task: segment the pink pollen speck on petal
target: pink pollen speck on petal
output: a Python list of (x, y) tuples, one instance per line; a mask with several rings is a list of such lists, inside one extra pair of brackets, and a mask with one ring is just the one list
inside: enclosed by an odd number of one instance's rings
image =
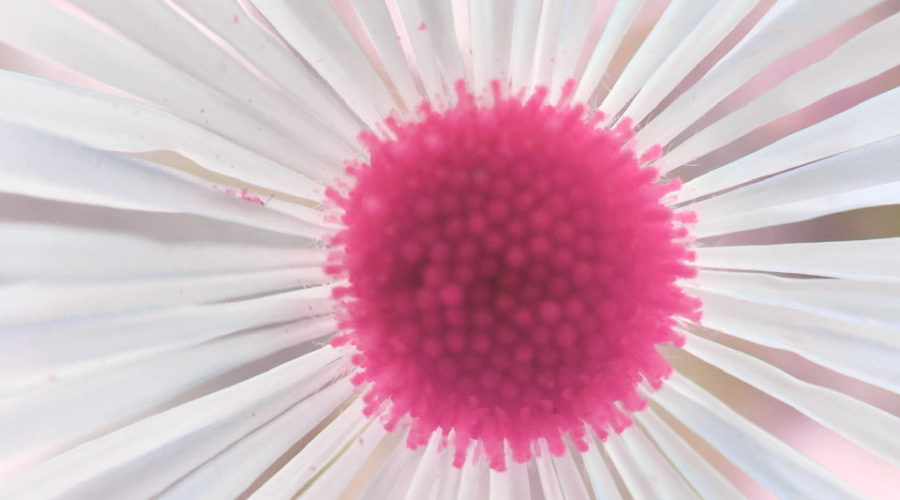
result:
[(425, 22), (423, 20), (417, 28), (418, 31), (422, 31), (427, 30), (427, 26)]
[(627, 414), (647, 406), (636, 390), (642, 380), (658, 388), (672, 369), (655, 348), (661, 344), (680, 345), (683, 339), (675, 330), (674, 316), (698, 319), (700, 302), (682, 293), (675, 281), (693, 275), (684, 227), (691, 217), (676, 214), (661, 201), (680, 183), (659, 183), (654, 169), (642, 165), (659, 156), (658, 146), (639, 156), (629, 148), (634, 133), (629, 122), (610, 130), (595, 126), (603, 118), (569, 101), (574, 86), (568, 85), (559, 104), (546, 103), (547, 89), (539, 88), (527, 99), (507, 96), (494, 81), (490, 93), (475, 97), (461, 81), (457, 86), (457, 104), (441, 111), (422, 103), (416, 121), (387, 120), (392, 136), (361, 135), (370, 160), (347, 162), (347, 172), (356, 182), (343, 193), (331, 188), (327, 194), (341, 212), (342, 230), (331, 239), (334, 246), (327, 271), (348, 281), (333, 293), (344, 309), (333, 345), (353, 350), (354, 382), (364, 391), (365, 415), (383, 419), (386, 429), (408, 424), (408, 447), (423, 447), (437, 431), (455, 450), (454, 465), (461, 466), (469, 456), (485, 456), (493, 469), (505, 470), (507, 448), (516, 462), (526, 462), (545, 445), (554, 456), (566, 452), (566, 436), (581, 450), (586, 449), (588, 431), (603, 438), (632, 424)]

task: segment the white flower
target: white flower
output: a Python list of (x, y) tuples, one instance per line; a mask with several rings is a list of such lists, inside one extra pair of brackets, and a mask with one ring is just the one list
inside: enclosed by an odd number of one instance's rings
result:
[[(818, 499), (893, 495), (900, 455), (898, 408), (900, 240), (896, 210), (887, 209), (888, 230), (860, 233), (879, 207), (900, 203), (900, 89), (896, 89), (900, 18), (895, 0), (694, 0), (652, 1), (306, 0), (26, 1), (0, 3), (0, 42), (27, 55), (0, 72), (0, 498), (165, 498), (444, 499), (733, 498), (766, 496)], [(629, 413), (636, 424), (601, 441), (589, 433), (586, 451), (577, 451), (577, 436), (555, 457), (553, 440), (533, 439), (531, 460), (519, 464), (507, 446), (505, 472), (480, 457), (491, 448), (478, 440), (460, 469), (451, 465), (453, 450), (437, 432), (403, 442), (417, 417), (407, 415), (389, 432), (378, 417), (367, 418), (350, 378), (361, 369), (352, 349), (327, 345), (338, 329), (332, 290), (346, 283), (325, 271), (330, 236), (340, 229), (324, 197), (347, 162), (367, 162), (369, 153), (356, 138), (365, 130), (389, 138), (384, 119), (416, 120), (415, 107), (426, 97), (442, 110), (454, 106), (458, 79), (477, 93), (498, 78), (527, 100), (542, 85), (556, 103), (570, 77), (575, 79), (573, 102), (589, 102), (608, 116), (603, 126), (627, 135), (630, 118), (637, 132), (627, 147), (664, 149), (653, 167), (686, 183), (663, 201), (676, 212), (693, 212), (697, 277), (677, 282), (685, 294), (702, 299), (702, 320), (675, 307), (677, 330), (687, 337), (684, 349), (661, 348), (676, 370), (659, 391), (639, 385), (650, 409)], [(870, 473), (852, 474), (832, 456), (802, 443), (803, 432), (764, 418), (759, 408), (772, 408), (833, 441), (854, 461), (864, 461)], [(809, 229), (864, 208), (850, 231), (810, 235)], [(552, 302), (536, 314), (557, 322), (562, 307)], [(442, 300), (459, 303), (462, 292), (453, 285)], [(761, 397), (753, 406), (738, 397), (754, 391)]]

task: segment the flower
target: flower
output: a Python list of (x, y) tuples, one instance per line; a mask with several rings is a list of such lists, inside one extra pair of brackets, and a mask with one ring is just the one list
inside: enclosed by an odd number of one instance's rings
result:
[[(803, 231), (838, 214), (898, 203), (897, 50), (900, 16), (894, 1), (487, 2), (273, 0), (109, 3), (84, 0), (0, 5), (0, 42), (31, 56), (0, 72), (0, 208), (0, 497), (7, 498), (606, 498), (735, 498), (767, 492), (782, 498), (844, 498), (887, 495), (898, 486), (888, 475), (900, 459), (897, 416), (898, 232), (808, 236)], [(494, 289), (474, 292), (493, 270), (455, 265), (464, 255), (482, 260), (502, 254), (502, 269), (544, 268), (543, 277), (510, 271), (508, 315)], [(873, 472), (861, 478), (802, 441), (806, 432), (827, 437)], [(455, 182), (442, 154), (484, 160)], [(506, 372), (464, 363), (482, 349), (485, 358), (520, 364)], [(757, 408), (786, 410), (795, 428), (764, 419)], [(490, 202), (514, 199), (512, 190), (531, 197), (520, 212)], [(751, 387), (764, 401), (759, 408), (734, 398)], [(471, 189), (484, 195), (457, 207), (457, 195)], [(534, 178), (511, 179), (510, 158)], [(521, 114), (532, 101), (543, 114)], [(560, 251), (568, 241), (580, 260)], [(508, 348), (498, 344), (513, 324)]]

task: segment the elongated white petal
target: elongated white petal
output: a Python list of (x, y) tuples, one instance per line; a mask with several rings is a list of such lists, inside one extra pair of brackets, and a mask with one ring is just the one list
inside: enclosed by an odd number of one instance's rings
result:
[(435, 479), (441, 476), (444, 468), (451, 466), (448, 459), (452, 456), (445, 450), (440, 450), (442, 437), (441, 433), (433, 433), (412, 478), (404, 497), (407, 500), (416, 500), (424, 498), (431, 498), (436, 495), (439, 484)]
[(601, 83), (609, 65), (645, 0), (622, 0), (616, 3), (605, 28), (596, 46), (591, 53), (584, 73), (579, 81), (574, 98), (578, 101), (587, 101), (593, 94)]
[[(325, 468), (330, 466), (349, 446), (359, 446), (358, 439), (369, 429), (375, 429), (368, 435), (380, 439), (378, 432), (384, 433), (383, 427), (362, 415), (362, 400), (358, 398), (311, 440), (299, 453), (294, 456), (258, 489), (249, 497), (255, 499), (290, 498), (321, 474)], [(370, 438), (368, 445), (372, 444)]]
[(611, 436), (606, 445), (609, 452), (630, 492), (637, 498), (662, 498), (669, 497), (682, 499), (697, 498), (696, 495), (666, 460), (653, 446), (642, 433), (640, 429), (635, 427), (629, 429), (620, 435)]
[(596, 19), (598, 8), (601, 16), (608, 15), (606, 11), (612, 7), (606, 2), (595, 0), (569, 0), (559, 3), (564, 5), (555, 41), (548, 71), (537, 75), (535, 79), (539, 84), (547, 85), (550, 90), (549, 98), (552, 103), (560, 97), (562, 89), (567, 81), (576, 78), (578, 67), (584, 47), (588, 42), (587, 38), (592, 26), (587, 20)]
[(700, 222), (692, 230), (692, 235), (699, 238), (810, 219), (820, 216), (853, 209), (900, 203), (900, 171), (896, 167), (896, 158), (900, 156), (900, 135), (820, 161), (688, 206), (696, 213)]
[[(333, 410), (350, 397), (353, 386), (346, 380), (341, 380), (326, 387), (284, 412), (206, 462), (164, 491), (159, 497), (164, 499), (199, 498), (237, 498), (260, 477), (263, 472), (276, 464), (278, 459), (293, 447)], [(228, 474), (221, 473), (228, 470)]]
[[(297, 141), (304, 140), (305, 148), (318, 152), (324, 157), (339, 158), (349, 153), (348, 142), (352, 135), (345, 132), (343, 137), (331, 134), (332, 128), (312, 119), (295, 103), (268, 85), (218, 43), (189, 19), (182, 15), (185, 11), (171, 7), (172, 3), (152, 2), (137, 4), (128, 9), (110, 9), (104, 0), (71, 0), (70, 4), (80, 9), (83, 14), (103, 23), (175, 69), (228, 98), (227, 104), (234, 109), (243, 109), (247, 114), (259, 117), (260, 122), (269, 124), (273, 129)], [(165, 26), (165, 36), (160, 36), (155, 26)]]
[(141, 312), (146, 310), (194, 304), (204, 304), (260, 294), (267, 294), (327, 283), (333, 281), (318, 267), (277, 269), (272, 271), (164, 278), (141, 280), (98, 281), (82, 283), (42, 283), (26, 282), (0, 287), (0, 304), (15, 304), (15, 307), (0, 306), (0, 325), (12, 326), (33, 323), (48, 323), (65, 319), (82, 318), (122, 312)]
[(160, 493), (179, 478), (257, 428), (330, 383), (339, 373), (340, 357), (334, 349), (326, 348), (290, 362), (251, 379), (159, 414), (87, 443), (46, 462), (0, 485), (0, 495), (11, 498), (67, 496), (77, 498), (146, 498)]
[(521, 7), (515, 2), (485, 2), (477, 1), (469, 1), (470, 32), (472, 49), (474, 88), (479, 89), (485, 88), (492, 79), (506, 80), (509, 76), (510, 66), (510, 54), (513, 32), (513, 24), (509, 21), (514, 18), (516, 10)]
[(694, 292), (704, 303), (703, 325), (766, 346), (789, 350), (803, 357), (834, 370), (895, 392), (900, 391), (900, 367), (894, 361), (900, 352), (900, 338), (889, 331), (874, 327), (850, 323), (789, 308), (761, 304), (745, 300), (734, 299), (698, 289)]
[(697, 248), (697, 267), (708, 268), (792, 273), (882, 282), (900, 282), (900, 238), (880, 238), (880, 239), (785, 244), (709, 247)]
[(780, 498), (862, 498), (861, 495), (803, 455), (757, 426), (693, 383), (676, 373), (669, 379), (664, 387), (653, 396), (655, 401), (773, 493)]
[(828, 118), (816, 124), (801, 130), (750, 154), (686, 182), (677, 194), (679, 201), (687, 201), (824, 158), (870, 144), (895, 135), (900, 135), (900, 116), (885, 111), (900, 108), (900, 88), (895, 88), (863, 102), (848, 110)]
[(380, 463), (379, 469), (359, 495), (359, 500), (377, 500), (385, 498), (401, 498), (408, 489), (416, 470), (424, 455), (424, 449), (410, 450), (406, 446), (403, 436), (397, 436), (391, 451)]
[(761, 0), (720, 0), (708, 12), (688, 36), (684, 38), (652, 73), (622, 114), (625, 117), (630, 117), (636, 122), (642, 121), (688, 74), (705, 57), (709, 54)]
[(567, 453), (560, 457), (552, 457), (552, 460), (563, 496), (567, 500), (589, 500), (590, 497), (585, 484), (578, 470), (573, 457), (572, 453)]
[(611, 500), (620, 500), (622, 497), (606, 463), (605, 462), (598, 446), (595, 441), (582, 456), (585, 463), (585, 471), (591, 484), (595, 498), (607, 498)]
[(878, 23), (844, 44), (828, 57), (799, 71), (771, 90), (712, 125), (698, 132), (669, 152), (662, 159), (661, 172), (669, 171), (693, 159), (704, 155), (779, 117), (801, 108), (833, 93), (861, 82), (888, 70), (900, 63), (900, 53), (893, 49), (897, 39), (896, 34), (900, 27), (900, 14), (896, 14)]
[(702, 498), (716, 498), (741, 499), (745, 498), (741, 492), (717, 470), (707, 462), (687, 443), (655, 414), (651, 409), (633, 414), (633, 415), (669, 460), (681, 473)]
[[(347, 486), (387, 433), (386, 429), (376, 424), (367, 426), (354, 440), (348, 442), (334, 461), (329, 463), (321, 474), (314, 478), (314, 482), (298, 496), (303, 499), (316, 500), (335, 500), (339, 499)], [(254, 497), (261, 498), (272, 498), (261, 496), (258, 492)]]
[[(472, 461), (467, 461), (463, 466), (460, 481), (460, 485), (458, 497), (459, 500), (477, 500), (482, 496), (481, 491), (487, 491), (492, 483), (492, 477), (485, 468), (476, 464)], [(516, 465), (510, 465), (512, 469)], [(529, 497), (525, 496), (523, 498), (527, 499)]]
[(454, 24), (453, 7), (451, 0), (411, 0), (396, 2), (414, 54), (417, 69), (423, 80), (427, 99), (452, 100), (454, 83), (465, 76), (463, 61), (460, 53)]
[[(312, 349), (311, 341), (335, 332), (334, 322), (318, 320), (300, 323), (228, 337), (217, 341), (78, 376), (43, 378), (25, 392), (18, 390), (11, 394), (8, 387), (0, 385), (0, 427), (19, 431), (0, 441), (0, 470), (39, 462), (95, 437), (107, 433), (174, 405), (178, 402), (215, 389), (241, 370), (253, 374), (252, 364), (268, 366), (266, 359), (288, 350), (296, 356), (298, 348)], [(56, 417), (61, 414), (67, 415), (62, 421)], [(97, 398), (98, 393), (113, 396)]]
[(900, 445), (893, 437), (900, 434), (900, 419), (881, 410), (836, 391), (799, 380), (756, 358), (695, 335), (689, 333), (685, 347), (687, 351), (756, 387), (768, 395), (783, 401), (813, 419), (847, 437), (871, 452), (896, 464), (900, 464)]
[(896, 285), (865, 281), (830, 279), (794, 279), (754, 273), (713, 271), (702, 270), (696, 280), (691, 282), (692, 286), (718, 294), (759, 303), (791, 308), (858, 324), (875, 326), (887, 330), (900, 331), (900, 310), (896, 306), (900, 298), (900, 288)]
[(211, 171), (253, 184), (313, 200), (322, 200), (324, 189), (319, 183), (202, 128), (164, 112), (138, 102), (79, 89), (9, 71), (0, 71), (0, 92), (7, 97), (0, 102), (0, 112), (5, 120), (61, 136), (98, 149), (128, 152), (173, 151), (181, 154)]
[(352, 5), (358, 17), (358, 21), (363, 27), (371, 42), (371, 49), (376, 51), (392, 84), (407, 109), (411, 109), (421, 101), (424, 97), (416, 87), (416, 82), (406, 55), (401, 44), (397, 29), (394, 24), (387, 6), (384, 2), (374, 2), (366, 0), (350, 0)]
[(214, 190), (202, 180), (163, 166), (113, 153), (91, 149), (68, 141), (20, 127), (0, 122), (0, 146), (5, 152), (0, 162), (4, 177), (0, 192), (92, 205), (131, 210), (194, 215), (315, 239), (322, 238), (327, 226), (308, 223)]
[(330, 2), (321, 0), (305, 1), (302, 6), (281, 0), (259, 0), (252, 3), (291, 45), (337, 92), (342, 98), (363, 120), (368, 126), (373, 127), (390, 113), (395, 104), (370, 62), (340, 19)]
[(542, 456), (533, 458), (536, 467), (543, 497), (549, 500), (562, 500), (565, 498), (562, 490), (551, 458), (545, 449)]
[[(801, 0), (792, 2), (780, 2), (774, 5), (743, 40), (719, 61), (702, 79), (681, 95), (637, 134), (636, 139), (641, 144), (666, 144), (680, 132), (699, 118), (729, 94), (745, 83), (774, 61), (825, 34), (851, 18), (878, 4), (877, 0), (863, 0), (852, 2), (837, 0)], [(803, 19), (802, 24), (796, 19)]]
[[(506, 472), (499, 472), (492, 470), (489, 471), (490, 484), (489, 497), (490, 500), (529, 500), (533, 497), (528, 478), (528, 468), (526, 464), (510, 463)], [(468, 498), (477, 498), (477, 496), (471, 496)]]
[(333, 307), (329, 287), (318, 287), (242, 301), (203, 305), (195, 305), (138, 314), (85, 319), (81, 321), (27, 325), (5, 328), (0, 340), (0, 363), (10, 369), (0, 380), (5, 385), (17, 386), (30, 385), (54, 373), (59, 377), (67, 377), (109, 366), (119, 365), (155, 354), (185, 347), (243, 330), (329, 313)]
[[(190, 18), (211, 38), (227, 45), (227, 49), (237, 54), (236, 58), (251, 72), (264, 82), (271, 85), (273, 91), (283, 94), (300, 107), (303, 113), (313, 117), (318, 125), (328, 130), (336, 137), (352, 143), (358, 130), (364, 128), (363, 123), (315, 72), (297, 60), (296, 56), (263, 26), (255, 21), (242, 7), (246, 4), (240, 0), (192, 0), (177, 2), (177, 11)], [(171, 7), (176, 2), (168, 2)]]
[(523, 0), (515, 3), (514, 17), (510, 21), (512, 25), (512, 36), (510, 60), (510, 83), (513, 90), (530, 87), (534, 65), (535, 49), (537, 41), (537, 35), (543, 4), (542, 0)]
[(611, 115), (616, 115), (642, 87), (645, 82), (692, 31), (706, 16), (709, 11), (715, 9), (718, 0), (673, 0), (633, 57), (613, 87), (600, 105), (600, 109)]
[[(311, 144), (283, 128), (277, 129), (263, 117), (255, 113), (250, 104), (240, 106), (145, 50), (91, 24), (71, 11), (65, 12), (56, 7), (63, 5), (41, 2), (30, 2), (20, 5), (3, 4), (0, 8), (0, 39), (23, 50), (39, 54), (122, 91), (163, 107), (179, 117), (216, 133), (286, 166), (301, 168), (308, 164), (317, 165), (323, 163), (336, 167), (344, 156), (331, 157)], [(53, 37), (43, 36), (48, 32), (56, 33)]]

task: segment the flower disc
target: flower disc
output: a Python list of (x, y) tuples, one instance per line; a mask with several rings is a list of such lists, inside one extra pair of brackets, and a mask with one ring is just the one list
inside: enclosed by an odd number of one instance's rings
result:
[(506, 446), (516, 461), (525, 462), (538, 450), (534, 443), (544, 439), (553, 455), (565, 452), (564, 435), (583, 450), (588, 429), (603, 437), (610, 428), (619, 432), (631, 423), (625, 412), (640, 410), (645, 404), (635, 391), (642, 378), (657, 387), (671, 368), (655, 350), (658, 343), (679, 343), (672, 316), (695, 317), (698, 303), (681, 292), (674, 281), (692, 274), (683, 216), (676, 216), (660, 199), (678, 185), (656, 183), (656, 171), (645, 166), (629, 147), (630, 125), (609, 130), (596, 127), (602, 117), (567, 103), (546, 104), (544, 88), (527, 100), (503, 96), (495, 82), (493, 95), (478, 100), (460, 84), (457, 105), (441, 112), (424, 105), (414, 122), (387, 121), (392, 137), (363, 136), (371, 160), (347, 165), (356, 183), (344, 196), (332, 190), (329, 195), (342, 209), (343, 230), (336, 236), (331, 271), (348, 279), (336, 293), (343, 305), (342, 333), (333, 343), (354, 345), (358, 370), (353, 382), (366, 386), (366, 413), (385, 416), (389, 428), (406, 419), (411, 425), (408, 442), (412, 448), (426, 443), (435, 430), (451, 435), (456, 448), (456, 466), (464, 462), (469, 444), (474, 440), (496, 470), (505, 468)]

